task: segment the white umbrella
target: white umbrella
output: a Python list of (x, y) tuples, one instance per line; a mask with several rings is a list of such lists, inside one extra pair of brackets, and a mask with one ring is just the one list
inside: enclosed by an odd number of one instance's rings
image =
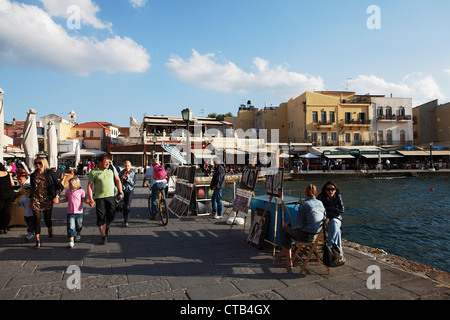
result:
[(185, 158), (181, 153), (179, 149), (174, 146), (168, 144), (164, 142), (163, 141), (161, 145), (163, 149), (170, 153), (173, 160), (176, 160), (182, 164), (188, 163), (187, 162)]
[[(92, 150), (80, 149), (79, 153), (80, 157), (97, 157), (101, 155), (106, 153), (106, 152), (98, 150)], [(75, 151), (70, 152), (64, 153), (60, 155), (60, 158), (71, 158), (75, 157)]]
[(80, 145), (81, 144), (77, 143), (75, 151), (75, 164), (77, 167), (81, 159), (80, 152)]
[(4, 92), (0, 87), (0, 163), (3, 163), (3, 144), (4, 126), (4, 119), (3, 100), (2, 95)]
[(57, 139), (56, 128), (54, 124), (54, 120), (49, 122), (49, 127), (47, 132), (48, 144), (48, 154), (49, 164), (50, 168), (57, 168), (58, 160)]
[(311, 153), (307, 153), (307, 154), (300, 155), (299, 157), (304, 158), (312, 158), (316, 159), (314, 158), (319, 158), (320, 156), (315, 155)]
[(28, 167), (30, 171), (34, 171), (34, 162), (35, 158), (38, 153), (38, 143), (36, 123), (36, 116), (37, 112), (31, 108), (28, 112), (27, 118), (24, 126), (23, 133), (23, 138), (22, 143), (25, 154), (25, 162)]

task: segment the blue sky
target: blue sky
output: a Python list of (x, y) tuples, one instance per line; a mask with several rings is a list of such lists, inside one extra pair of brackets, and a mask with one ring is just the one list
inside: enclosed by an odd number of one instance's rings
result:
[[(128, 126), (130, 116), (141, 122), (144, 114), (178, 116), (184, 107), (192, 108), (195, 116), (231, 112), (236, 116), (239, 105), (250, 99), (255, 107), (276, 106), (309, 90), (350, 90), (362, 94), (381, 94), (413, 98), (413, 106), (435, 99), (442, 103), (450, 101), (450, 43), (449, 0), (429, 1), (407, 0), (385, 1), (343, 0), (339, 1), (273, 0), (85, 0), (0, 0), (0, 86), (5, 92), (5, 121), (25, 120), (27, 109), (34, 108), (40, 117), (52, 113), (66, 117), (72, 109), (76, 111), (78, 122), (107, 121), (122, 126)], [(379, 13), (368, 9), (372, 5), (379, 7)]]

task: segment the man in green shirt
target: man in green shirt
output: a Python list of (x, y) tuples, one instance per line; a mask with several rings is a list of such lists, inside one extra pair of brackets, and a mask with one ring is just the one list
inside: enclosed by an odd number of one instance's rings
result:
[(115, 198), (114, 200), (115, 190), (114, 188), (116, 184), (119, 191), (119, 199), (123, 198), (121, 181), (115, 168), (110, 163), (110, 158), (106, 154), (100, 156), (98, 160), (98, 168), (91, 171), (89, 175), (87, 191), (90, 205), (92, 207), (96, 205), (97, 222), (102, 238), (102, 244), (106, 244), (109, 228), (115, 217)]

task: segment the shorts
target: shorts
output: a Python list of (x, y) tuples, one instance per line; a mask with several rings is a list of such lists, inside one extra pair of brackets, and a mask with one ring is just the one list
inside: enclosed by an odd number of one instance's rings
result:
[(115, 201), (114, 197), (109, 197), (107, 198), (103, 198), (97, 199), (95, 200), (96, 204), (97, 224), (97, 226), (101, 226), (105, 224), (106, 222), (110, 223), (114, 221), (115, 215)]

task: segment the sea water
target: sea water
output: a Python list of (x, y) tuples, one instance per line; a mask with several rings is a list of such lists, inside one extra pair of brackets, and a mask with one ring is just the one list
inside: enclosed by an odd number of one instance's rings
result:
[[(437, 177), (427, 178), (419, 177), (397, 178), (385, 178), (377, 179), (365, 177), (360, 178), (338, 177), (333, 178), (340, 190), (345, 208), (342, 225), (342, 237), (346, 240), (370, 247), (382, 249), (388, 253), (392, 254), (433, 267), (450, 273), (450, 177)], [(320, 192), (323, 184), (329, 180), (325, 175), (322, 179), (314, 179), (284, 182), (284, 194), (298, 197), (309, 183), (315, 184)], [(264, 183), (258, 183), (255, 190), (255, 195), (264, 195)], [(224, 191), (224, 198), (232, 198), (233, 185), (229, 185)]]

